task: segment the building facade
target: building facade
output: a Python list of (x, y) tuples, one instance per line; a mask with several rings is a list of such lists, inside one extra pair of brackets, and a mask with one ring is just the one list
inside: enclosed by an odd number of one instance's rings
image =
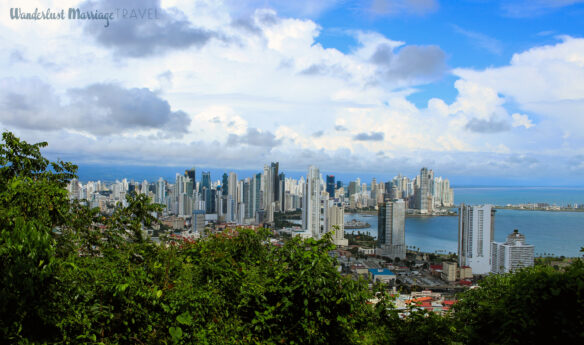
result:
[(321, 228), (320, 213), (321, 203), (320, 198), (321, 194), (320, 189), (321, 185), (320, 180), (320, 173), (318, 168), (314, 166), (310, 166), (308, 172), (307, 179), (304, 188), (302, 204), (302, 228), (311, 233), (312, 237), (319, 240), (321, 236)]
[(510, 235), (509, 234), (505, 243), (492, 242), (491, 247), (491, 271), (494, 273), (507, 273), (516, 270), (520, 268), (529, 267), (534, 265), (534, 246), (525, 243), (525, 236), (516, 229)]
[(400, 199), (387, 202), (378, 205), (378, 255), (384, 256), (393, 259), (397, 258), (402, 259), (406, 259), (405, 230), (405, 218), (406, 206), (404, 201)]
[(471, 267), (473, 274), (488, 274), (491, 270), (491, 243), (494, 238), (494, 219), (495, 211), (491, 205), (473, 206), (461, 204), (459, 211), (458, 242), (458, 247), (459, 265)]

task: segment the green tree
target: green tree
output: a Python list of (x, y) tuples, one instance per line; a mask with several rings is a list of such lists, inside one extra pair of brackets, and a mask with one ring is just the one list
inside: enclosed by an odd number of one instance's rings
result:
[(463, 341), (467, 343), (478, 344), (562, 343), (567, 344), (581, 343), (584, 339), (584, 315), (581, 311), (581, 307), (584, 303), (584, 265), (581, 260), (577, 260), (563, 271), (557, 271), (548, 266), (539, 266), (523, 269), (517, 272), (503, 275), (491, 275), (482, 280), (479, 288), (470, 290), (462, 294), (458, 303), (454, 305), (454, 316)]

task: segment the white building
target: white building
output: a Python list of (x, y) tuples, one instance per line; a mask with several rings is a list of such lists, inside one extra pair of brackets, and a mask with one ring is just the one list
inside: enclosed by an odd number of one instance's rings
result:
[(321, 205), (320, 204), (320, 189), (321, 189), (319, 168), (310, 165), (308, 172), (306, 183), (304, 185), (302, 208), (302, 227), (312, 234), (312, 237), (319, 240), (321, 235), (320, 212)]
[(458, 247), (459, 265), (471, 267), (473, 274), (488, 274), (491, 270), (491, 243), (494, 238), (494, 215), (495, 211), (491, 205), (473, 206), (461, 204), (459, 211)]
[(492, 253), (491, 270), (494, 273), (506, 273), (525, 267), (529, 267), (534, 265), (534, 246), (525, 243), (525, 236), (516, 229), (510, 235), (509, 234), (505, 243), (492, 242), (491, 249)]
[[(333, 200), (326, 200), (325, 198), (324, 203), (325, 208), (323, 213), (325, 214), (324, 221), (325, 231), (327, 232), (334, 231), (333, 239), (333, 243), (338, 246), (348, 246), (348, 240), (344, 238), (344, 208), (337, 206), (335, 206)], [(339, 229), (335, 229), (336, 226)]]
[(380, 204), (378, 212), (378, 244), (377, 255), (384, 256), (393, 259), (397, 258), (402, 259), (406, 259), (405, 230), (405, 217), (406, 209), (405, 202), (400, 199)]

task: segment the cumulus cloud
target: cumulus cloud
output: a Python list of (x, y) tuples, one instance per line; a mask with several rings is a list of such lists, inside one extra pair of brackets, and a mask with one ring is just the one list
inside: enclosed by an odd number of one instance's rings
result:
[(507, 122), (493, 119), (487, 119), (489, 120), (473, 118), (466, 124), (466, 129), (467, 129), (473, 132), (482, 133), (495, 133), (505, 131), (507, 131), (511, 128)]
[(384, 133), (382, 132), (373, 132), (369, 133), (358, 133), (358, 134), (354, 136), (354, 140), (361, 141), (383, 141), (384, 139)]
[(435, 79), (441, 76), (445, 73), (447, 68), (446, 61), (446, 55), (440, 47), (436, 46), (419, 46), (413, 45), (402, 47), (396, 54), (393, 47), (386, 43), (381, 43), (376, 48), (369, 61), (378, 66), (378, 70), (382, 80), (392, 82), (406, 81), (410, 83), (424, 83)]
[[(177, 30), (199, 29), (233, 38), (234, 45), (210, 37), (199, 50), (196, 43), (170, 46), (147, 30), (134, 42), (139, 46), (151, 38), (153, 47), (143, 51), (130, 45), (130, 52), (118, 44), (107, 49), (87, 38), (83, 28), (65, 21), (53, 30), (32, 31), (30, 26), (0, 28), (8, 48), (2, 60), (5, 79), (0, 79), (0, 127), (13, 129), (28, 138), (48, 140), (53, 154), (77, 160), (105, 161), (114, 159), (151, 164), (203, 164), (211, 167), (256, 168), (268, 160), (279, 160), (291, 168), (303, 170), (309, 165), (363, 171), (396, 169), (396, 173), (428, 165), (445, 172), (499, 174), (529, 173), (549, 174), (567, 171), (562, 157), (576, 157), (583, 154), (584, 112), (584, 40), (571, 38), (517, 53), (506, 65), (481, 69), (454, 69), (456, 99), (451, 103), (434, 97), (422, 108), (407, 99), (420, 85), (431, 82), (447, 72), (446, 54), (437, 46), (412, 46), (373, 32), (351, 32), (358, 42), (348, 53), (318, 44), (322, 28), (310, 19), (286, 16), (269, 9), (234, 14), (225, 9), (225, 2), (195, 2), (176, 0), (162, 3), (180, 6), (181, 15), (155, 24), (173, 27), (172, 21), (182, 21)], [(16, 49), (28, 60), (21, 64), (16, 55), (10, 62), (10, 53)], [(537, 162), (513, 163), (522, 156), (536, 158)], [(148, 57), (128, 60), (120, 59), (125, 56)], [(57, 39), (65, 31), (70, 39)], [(53, 62), (58, 68), (43, 68)], [(19, 42), (30, 42), (24, 50)], [(64, 54), (79, 50), (79, 55)], [(536, 170), (527, 170), (536, 163)], [(166, 12), (176, 11), (164, 6)]]
[[(169, 50), (203, 46), (212, 38), (222, 38), (219, 33), (196, 26), (179, 10), (175, 8), (169, 9), (163, 9), (160, 5), (160, 0), (133, 0), (121, 2), (114, 0), (101, 1), (89, 0), (79, 5), (80, 9), (92, 11), (111, 12), (115, 13), (115, 17), (106, 29), (100, 21), (86, 21), (84, 28), (85, 32), (95, 38), (97, 42), (106, 47), (112, 49), (120, 56), (139, 57), (165, 53)], [(133, 19), (129, 17), (133, 11), (145, 11), (152, 10), (151, 18), (146, 17)]]
[(243, 135), (230, 134), (227, 140), (227, 145), (230, 146), (245, 144), (246, 145), (266, 147), (273, 147), (277, 146), (281, 144), (281, 140), (277, 139), (275, 135), (268, 131), (261, 131), (255, 128), (248, 128), (246, 133)]
[(165, 136), (181, 136), (186, 133), (190, 122), (189, 116), (184, 111), (172, 111), (168, 102), (155, 94), (147, 88), (135, 88), (127, 89), (117, 84), (94, 84), (81, 88), (68, 89), (63, 97), (59, 96), (49, 85), (37, 79), (16, 80), (12, 79), (1, 79), (0, 84), (0, 122), (20, 128), (52, 130), (66, 128), (84, 131), (93, 135), (104, 136), (123, 133), (133, 130), (155, 130), (163, 132)]
[(517, 113), (513, 113), (512, 116), (513, 121), (512, 126), (515, 127), (522, 127), (520, 126), (527, 128), (527, 129), (533, 127), (534, 125), (527, 115)]

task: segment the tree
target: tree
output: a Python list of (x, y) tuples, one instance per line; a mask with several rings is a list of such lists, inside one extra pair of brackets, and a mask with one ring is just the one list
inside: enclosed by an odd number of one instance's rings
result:
[(3, 132), (2, 137), (3, 141), (0, 145), (0, 306), (0, 342), (13, 342), (21, 336), (42, 337), (54, 331), (55, 327), (45, 322), (44, 313), (51, 285), (54, 280), (55, 258), (55, 230), (67, 223), (70, 219), (70, 210), (67, 192), (64, 188), (75, 175), (77, 167), (72, 164), (59, 161), (51, 162), (42, 156), (40, 149), (48, 145), (45, 142), (30, 144), (17, 138), (10, 132)]
[(580, 306), (584, 305), (584, 262), (577, 260), (563, 271), (557, 271), (548, 266), (537, 266), (520, 270), (514, 273), (488, 276), (480, 282), (480, 288), (469, 290), (460, 296), (460, 301), (454, 305), (456, 323), (465, 343), (482, 344), (502, 343), (507, 344), (532, 343), (581, 343), (584, 338), (584, 314), (579, 311)]

